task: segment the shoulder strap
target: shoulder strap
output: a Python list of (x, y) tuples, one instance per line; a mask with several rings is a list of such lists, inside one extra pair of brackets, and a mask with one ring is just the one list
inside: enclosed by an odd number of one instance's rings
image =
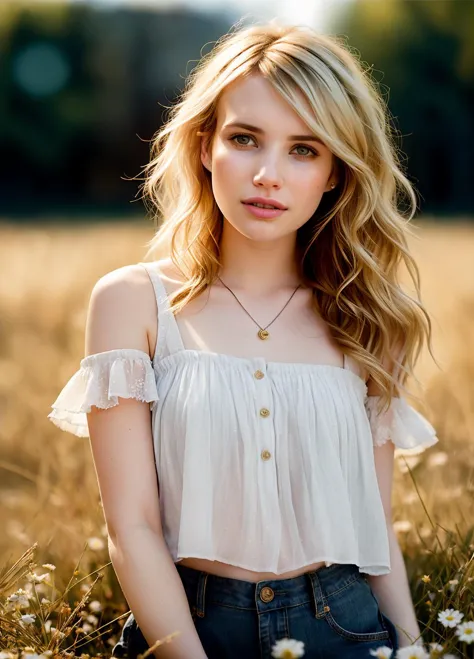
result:
[(153, 285), (154, 290), (157, 303), (158, 321), (158, 329), (156, 345), (154, 355), (155, 360), (177, 351), (184, 349), (184, 347), (176, 320), (170, 309), (169, 297), (161, 277), (161, 273), (156, 262), (139, 262), (139, 264), (145, 268)]

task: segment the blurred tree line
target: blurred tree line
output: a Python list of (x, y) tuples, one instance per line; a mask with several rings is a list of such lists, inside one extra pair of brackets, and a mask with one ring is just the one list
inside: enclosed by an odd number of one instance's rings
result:
[[(0, 168), (0, 215), (19, 219), (42, 215), (83, 215), (88, 212), (116, 215), (138, 214), (144, 212), (138, 193), (139, 181), (126, 180), (138, 175), (149, 157), (149, 141), (162, 122), (165, 113), (183, 87), (184, 79), (204, 52), (209, 52), (213, 41), (226, 32), (237, 17), (196, 13), (183, 9), (156, 11), (113, 8), (106, 10), (82, 4), (67, 3), (24, 5), (6, 2), (0, 6)], [(421, 211), (441, 215), (474, 214), (474, 33), (474, 2), (470, 0), (386, 0), (379, 2), (361, 0), (345, 7), (329, 32), (346, 35), (349, 44), (371, 68), (389, 105), (410, 179), (419, 190)]]

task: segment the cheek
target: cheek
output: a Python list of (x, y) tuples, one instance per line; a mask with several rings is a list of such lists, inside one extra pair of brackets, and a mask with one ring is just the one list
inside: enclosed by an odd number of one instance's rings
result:
[(216, 174), (222, 179), (228, 178), (240, 173), (248, 172), (249, 165), (249, 161), (242, 152), (233, 151), (221, 145), (220, 147), (216, 148), (213, 155), (213, 162), (216, 168)]
[(306, 165), (295, 169), (287, 180), (287, 182), (291, 189), (295, 191), (299, 198), (309, 200), (319, 198), (326, 185), (329, 174), (325, 167), (312, 166), (307, 164)]

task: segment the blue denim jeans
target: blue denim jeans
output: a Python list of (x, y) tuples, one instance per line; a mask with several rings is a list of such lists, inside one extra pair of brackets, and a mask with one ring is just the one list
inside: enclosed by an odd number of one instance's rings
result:
[[(381, 611), (365, 574), (360, 573), (358, 567), (352, 564), (335, 564), (291, 578), (254, 582), (217, 576), (176, 563), (176, 567), (183, 583), (193, 620), (208, 659), (271, 659), (273, 644), (284, 637), (302, 641), (306, 659), (370, 659), (370, 649), (387, 646), (394, 650), (393, 657), (398, 649), (397, 634), (394, 624)], [(120, 639), (113, 648), (112, 656), (134, 659), (149, 648), (131, 612), (123, 628)]]

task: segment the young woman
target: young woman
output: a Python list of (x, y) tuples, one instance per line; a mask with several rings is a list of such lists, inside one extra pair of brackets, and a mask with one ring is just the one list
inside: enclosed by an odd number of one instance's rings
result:
[[(147, 251), (161, 259), (124, 266), (103, 276), (92, 290), (86, 330), (86, 356), (55, 402), (49, 418), (62, 429), (90, 439), (108, 530), (110, 557), (131, 611), (113, 655), (133, 657), (175, 630), (181, 633), (156, 651), (156, 657), (172, 659), (268, 659), (277, 640), (289, 638), (304, 642), (305, 656), (350, 659), (369, 657), (372, 649), (410, 645), (420, 634), (411, 599), (403, 558), (390, 520), (394, 447), (422, 450), (438, 441), (430, 423), (405, 401), (404, 386), (425, 340), (431, 341), (431, 321), (421, 302), (403, 291), (398, 281), (400, 263), (405, 262), (419, 295), (419, 272), (407, 247), (408, 222), (416, 211), (416, 196), (401, 170), (390, 135), (385, 105), (355, 56), (337, 39), (300, 27), (271, 24), (230, 31), (196, 66), (180, 99), (156, 137), (143, 191), (163, 220)], [(397, 208), (402, 194), (408, 201), (407, 217)]]

